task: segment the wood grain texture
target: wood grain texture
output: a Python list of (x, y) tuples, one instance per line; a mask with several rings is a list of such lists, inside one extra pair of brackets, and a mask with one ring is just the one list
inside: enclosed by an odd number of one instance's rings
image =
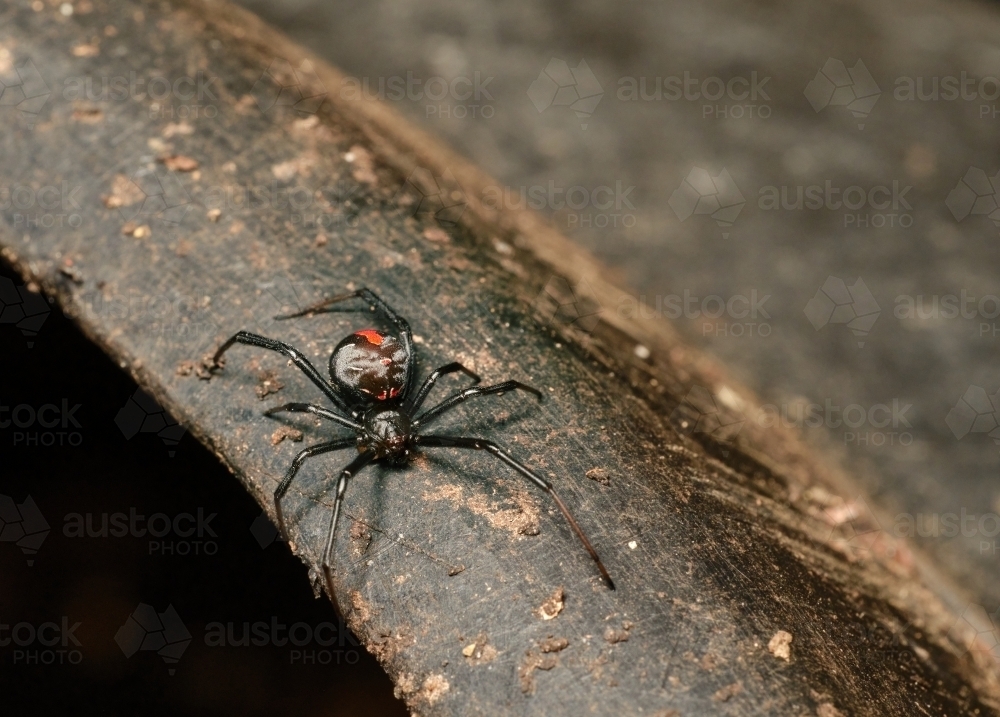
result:
[[(290, 401), (319, 401), (318, 391), (282, 357), (246, 347), (232, 348), (224, 371), (205, 381), (198, 376), (203, 358), (237, 329), (252, 330), (296, 345), (321, 369), (340, 337), (372, 320), (351, 311), (277, 323), (272, 316), (343, 291), (368, 285), (407, 317), (416, 333), (420, 374), (459, 359), (491, 383), (512, 377), (536, 385), (547, 394), (540, 405), (524, 394), (479, 399), (442, 421), (438, 430), (492, 438), (554, 481), (619, 584), (610, 592), (551, 502), (489, 456), (430, 449), (407, 469), (369, 467), (350, 486), (336, 555), (336, 590), (352, 628), (383, 663), (413, 711), (422, 715), (581, 714), (708, 715), (996, 715), (1000, 700), (990, 658), (975, 651), (940, 598), (951, 593), (917, 554), (875, 531), (855, 512), (851, 480), (806, 451), (794, 435), (747, 420), (756, 399), (707, 358), (681, 344), (665, 323), (629, 316), (627, 295), (606, 281), (601, 267), (530, 212), (495, 213), (480, 201), (489, 178), (378, 104), (340, 98), (341, 76), (244, 12), (222, 3), (94, 2), (92, 12), (67, 18), (10, 4), (0, 9), (0, 42), (20, 68), (29, 59), (53, 92), (38, 116), (8, 106), (0, 139), (0, 185), (59, 188), (75, 221), (56, 227), (11, 206), (1, 214), (0, 240), (5, 258), (47, 293), (232, 470), (272, 516), (271, 494), (301, 443), (271, 441), (282, 424), (295, 426), (310, 444), (340, 432), (302, 417), (279, 422), (261, 415), (267, 407)], [(284, 503), (295, 550), (315, 582), (332, 503), (331, 478), (350, 456), (337, 454), (308, 461)], [(101, 79), (130, 76), (213, 79), (208, 99), (100, 96)], [(298, 110), (276, 94), (274, 77), (297, 91)], [(81, 77), (94, 88), (90, 97), (67, 93)]]

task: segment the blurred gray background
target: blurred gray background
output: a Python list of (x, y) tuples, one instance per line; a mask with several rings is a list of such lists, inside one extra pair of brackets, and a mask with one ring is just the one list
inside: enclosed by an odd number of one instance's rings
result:
[[(345, 71), (357, 81), (328, 92), (378, 91), (401, 113), (444, 139), (495, 176), (513, 201), (534, 186), (542, 209), (565, 233), (601, 257), (648, 310), (671, 314), (672, 297), (697, 297), (675, 324), (694, 342), (718, 356), (792, 423), (805, 404), (850, 406), (850, 426), (836, 425), (840, 410), (802, 427), (806, 438), (833, 450), (893, 517), (905, 512), (927, 535), (914, 538), (968, 589), (967, 599), (994, 611), (1000, 604), (999, 446), (988, 433), (997, 423), (988, 396), (1000, 390), (999, 335), (1000, 234), (989, 214), (996, 208), (1000, 159), (1000, 55), (1000, 10), (989, 4), (916, 2), (766, 3), (459, 1), (243, 0), (244, 4)], [(695, 314), (707, 297), (719, 297), (733, 308), (716, 319)], [(412, 78), (410, 95), (393, 100), (393, 88)], [(747, 317), (741, 312), (755, 293), (760, 311)], [(885, 531), (904, 530), (912, 523), (899, 516)], [(964, 315), (949, 310), (948, 294), (957, 298)], [(559, 206), (567, 191), (577, 208)], [(720, 302), (711, 298), (704, 307), (712, 314)]]

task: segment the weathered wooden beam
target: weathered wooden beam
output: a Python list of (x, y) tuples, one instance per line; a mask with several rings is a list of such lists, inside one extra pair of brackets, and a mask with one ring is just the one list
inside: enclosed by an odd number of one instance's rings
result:
[[(990, 660), (938, 598), (948, 591), (907, 547), (868, 527), (850, 480), (787, 433), (745, 421), (756, 399), (707, 358), (681, 343), (665, 323), (631, 315), (629, 296), (606, 281), (603, 268), (532, 213), (492, 210), (481, 201), (488, 177), (381, 105), (340, 97), (341, 75), (238, 8), (215, 2), (178, 4), (118, 0), (77, 3), (74, 14), (10, 4), (0, 10), (0, 112), (0, 186), (23, 192), (3, 209), (0, 240), (4, 257), (41, 288), (229, 467), (272, 516), (271, 494), (300, 445), (281, 438), (283, 424), (297, 428), (311, 444), (332, 435), (329, 427), (305, 418), (278, 423), (261, 413), (278, 402), (319, 400), (316, 389), (280, 356), (245, 347), (231, 349), (225, 370), (209, 378), (203, 359), (235, 330), (247, 329), (290, 342), (320, 366), (342, 336), (371, 319), (347, 312), (276, 323), (273, 315), (361, 285), (372, 288), (408, 317), (417, 336), (421, 373), (458, 359), (492, 382), (515, 377), (545, 390), (544, 404), (516, 394), (470, 404), (442, 426), (501, 442), (555, 483), (602, 555), (619, 587), (610, 592), (549, 499), (488, 456), (431, 450), (406, 469), (371, 467), (352, 481), (336, 555), (335, 590), (355, 632), (383, 663), (412, 709), (420, 714), (893, 715), (999, 714), (1000, 696)], [(294, 550), (321, 590), (319, 563), (332, 507), (332, 477), (348, 460), (342, 455), (307, 462), (285, 502)]]

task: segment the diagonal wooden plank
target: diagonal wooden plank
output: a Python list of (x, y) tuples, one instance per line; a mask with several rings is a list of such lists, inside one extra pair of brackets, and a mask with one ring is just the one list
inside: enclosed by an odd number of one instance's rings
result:
[[(910, 715), (917, 702), (931, 714), (994, 714), (998, 701), (989, 658), (974, 650), (938, 597), (949, 590), (903, 546), (874, 529), (874, 543), (844, 530), (873, 527), (834, 494), (854, 495), (851, 482), (784, 432), (752, 423), (754, 397), (657, 321), (631, 318), (599, 265), (528, 212), (495, 213), (480, 200), (489, 178), (376, 103), (346, 101), (335, 92), (340, 75), (238, 9), (218, 3), (174, 5), (121, 1), (67, 19), (12, 5), (1, 11), (0, 45), (9, 51), (22, 98), (4, 107), (8, 127), (0, 136), (0, 184), (33, 192), (28, 207), (7, 207), (0, 228), (3, 256), (60, 303), (68, 314), (225, 463), (265, 508), (297, 447), (272, 440), (280, 424), (261, 413), (279, 403), (320, 399), (315, 387), (277, 355), (239, 346), (230, 351), (225, 369), (208, 380), (203, 359), (236, 330), (247, 329), (289, 342), (320, 367), (340, 338), (371, 321), (349, 311), (276, 323), (275, 314), (368, 285), (406, 316), (415, 330), (420, 373), (458, 359), (492, 382), (515, 377), (545, 390), (543, 404), (517, 393), (469, 404), (441, 426), (498, 441), (555, 483), (610, 568), (619, 589), (608, 591), (551, 501), (488, 456), (431, 449), (406, 469), (372, 466), (352, 481), (337, 556), (336, 592), (354, 630), (383, 663), (412, 709), (421, 714), (795, 714)], [(321, 587), (319, 564), (332, 504), (332, 478), (348, 457), (307, 462), (285, 502), (294, 549)], [(146, 84), (118, 98), (102, 80), (134, 73)], [(291, 418), (311, 443), (339, 434), (311, 419)]]

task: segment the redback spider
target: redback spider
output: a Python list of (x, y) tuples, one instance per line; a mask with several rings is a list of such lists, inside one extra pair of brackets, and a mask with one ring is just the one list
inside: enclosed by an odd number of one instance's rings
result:
[(280, 531), (287, 541), (288, 537), (280, 502), (304, 461), (313, 456), (357, 446), (358, 454), (340, 473), (322, 565), (330, 597), (334, 599), (331, 564), (338, 517), (349, 480), (368, 464), (379, 461), (392, 465), (408, 464), (418, 447), (452, 447), (488, 451), (550, 495), (594, 561), (610, 590), (615, 588), (610, 575), (580, 527), (549, 482), (493, 442), (480, 438), (422, 434), (422, 429), (469, 398), (502, 393), (519, 389), (543, 399), (540, 391), (512, 379), (492, 386), (465, 388), (417, 416), (428, 395), (440, 376), (461, 371), (479, 385), (481, 377), (455, 361), (433, 371), (410, 398), (415, 357), (410, 325), (369, 289), (365, 288), (331, 298), (298, 312), (275, 318), (286, 319), (328, 312), (333, 304), (355, 297), (365, 300), (371, 311), (381, 313), (396, 329), (398, 336), (375, 329), (364, 329), (349, 335), (338, 344), (329, 358), (330, 382), (297, 350), (286, 343), (241, 330), (220, 346), (213, 358), (213, 368), (222, 368), (221, 357), (236, 342), (275, 351), (289, 358), (333, 403), (335, 410), (307, 403), (291, 403), (266, 410), (267, 417), (282, 411), (310, 413), (351, 429), (355, 435), (312, 445), (298, 453), (273, 495)]

